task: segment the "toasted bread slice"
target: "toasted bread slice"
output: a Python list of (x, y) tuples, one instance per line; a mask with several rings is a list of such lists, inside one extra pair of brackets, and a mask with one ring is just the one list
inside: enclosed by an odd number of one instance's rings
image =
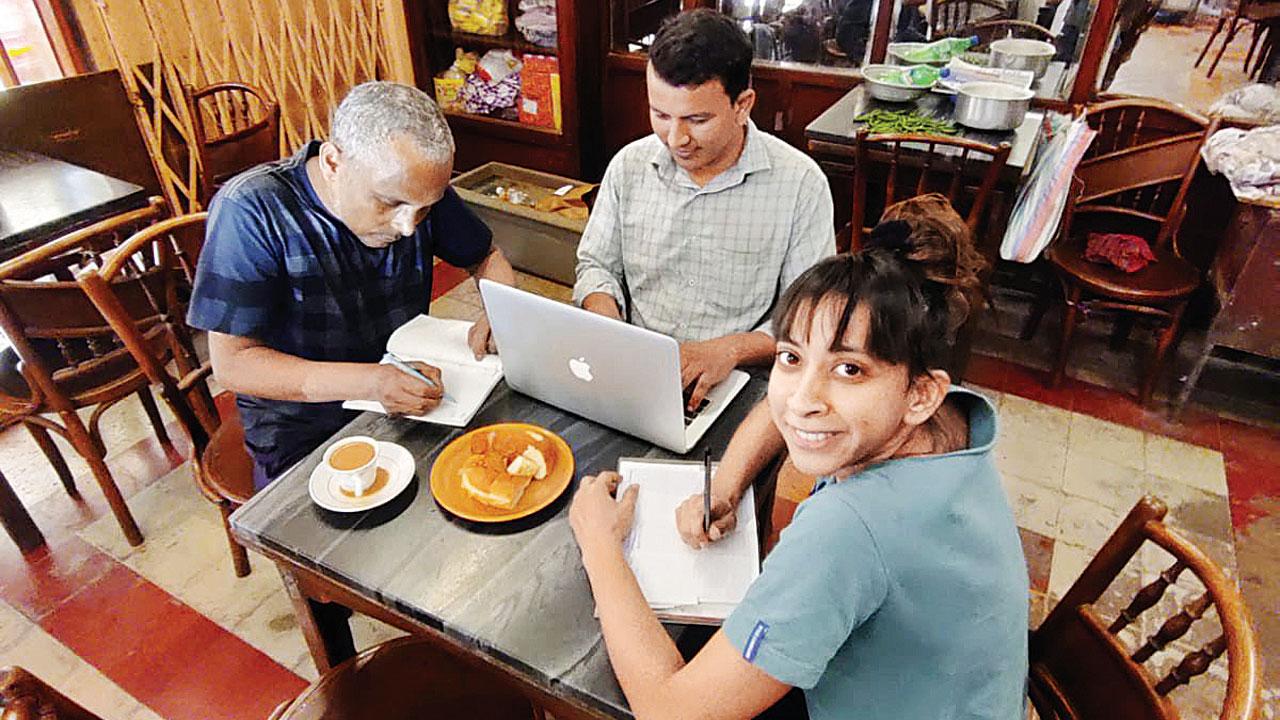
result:
[(504, 509), (512, 509), (519, 503), (533, 476), (514, 476), (508, 473), (495, 471), (488, 468), (471, 466), (462, 468), (460, 472), (462, 488), (473, 498), (484, 504)]

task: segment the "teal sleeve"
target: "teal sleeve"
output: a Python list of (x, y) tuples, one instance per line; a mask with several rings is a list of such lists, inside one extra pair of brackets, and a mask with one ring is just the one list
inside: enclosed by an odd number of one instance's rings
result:
[(829, 663), (854, 630), (875, 612), (884, 601), (888, 588), (887, 573), (871, 532), (856, 511), (840, 498), (818, 494), (801, 504), (777, 545), (766, 559), (761, 573), (742, 601), (725, 622), (722, 631), (744, 658), (785, 684), (806, 689), (814, 688)]

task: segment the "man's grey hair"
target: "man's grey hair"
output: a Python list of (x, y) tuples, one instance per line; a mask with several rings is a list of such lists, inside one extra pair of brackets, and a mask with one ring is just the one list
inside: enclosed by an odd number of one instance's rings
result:
[(371, 81), (353, 87), (336, 109), (332, 119), (330, 140), (341, 150), (369, 162), (382, 162), (393, 137), (402, 134), (412, 140), (430, 161), (444, 163), (452, 160), (455, 148), (453, 137), (441, 110), (431, 97), (418, 88), (393, 82)]

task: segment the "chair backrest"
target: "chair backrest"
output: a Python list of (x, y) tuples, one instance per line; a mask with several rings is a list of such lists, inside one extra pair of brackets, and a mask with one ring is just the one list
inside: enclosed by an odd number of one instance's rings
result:
[(259, 164), (280, 158), (280, 107), (256, 86), (235, 82), (224, 82), (193, 89), (183, 87), (195, 132), (195, 147), (199, 157), (200, 201), (206, 206), (219, 186), (235, 174)]
[(955, 35), (961, 37), (976, 36), (980, 39), (974, 50), (983, 51), (987, 50), (991, 42), (1009, 37), (1033, 39), (1053, 43), (1056, 38), (1049, 30), (1032, 22), (1012, 19), (999, 19), (979, 22), (956, 31)]
[[(866, 233), (886, 207), (898, 201), (933, 192), (945, 195), (952, 206), (963, 216), (974, 238), (979, 237), (978, 228), (1010, 151), (1010, 146), (1005, 143), (995, 146), (964, 139), (910, 134), (891, 134), (871, 135), (863, 128), (855, 139), (854, 193), (851, 223), (852, 234), (851, 249), (860, 249)], [(883, 188), (883, 193), (868, 197), (868, 187)]]
[[(153, 329), (130, 310), (127, 291), (139, 268), (150, 263), (164, 267), (187, 266), (185, 260), (195, 243), (202, 240), (207, 216), (206, 211), (168, 219), (143, 229), (126, 240), (112, 257), (96, 271), (83, 273), (78, 278), (79, 285), (114, 331), (152, 384), (160, 386), (162, 395), (192, 440), (196, 458), (202, 455), (220, 421), (206, 382), (212, 370), (209, 362), (201, 363), (196, 355), (185, 320), (185, 313), (165, 314), (153, 323), (160, 341), (148, 338)], [(156, 351), (158, 347), (172, 348), (176, 374), (170, 372), (166, 358)]]
[(0, 720), (104, 720), (99, 716), (90, 712), (58, 692), (38, 678), (20, 667), (0, 667)]
[[(64, 410), (96, 404), (128, 394), (142, 378), (140, 371), (110, 326), (73, 279), (75, 274), (101, 261), (131, 233), (163, 217), (167, 211), (158, 197), (144, 208), (103, 220), (31, 251), (0, 265), (0, 324), (23, 362), (23, 373), (41, 405), (51, 410)], [(126, 307), (149, 329), (175, 295), (165, 292), (166, 277), (155, 268), (146, 268), (121, 289)], [(154, 343), (155, 333), (148, 333), (148, 340)]]
[(950, 36), (961, 36), (961, 30), (980, 22), (1011, 17), (1011, 7), (998, 0), (936, 0), (932, 6), (930, 24), (935, 38)]
[[(1225, 651), (1227, 668), (1225, 699), (1219, 717), (1223, 720), (1249, 720), (1256, 706), (1258, 689), (1257, 650), (1249, 616), (1235, 584), (1203, 552), (1162, 524), (1167, 507), (1150, 495), (1140, 500), (1031, 637), (1029, 694), (1041, 720), (1084, 720), (1119, 718), (1130, 720), (1168, 720), (1180, 717), (1169, 693), (1203, 674)], [(1137, 591), (1130, 602), (1109, 621), (1102, 617), (1099, 601), (1134, 557), (1150, 556), (1148, 542), (1173, 557), (1171, 563), (1150, 582)], [(1180, 647), (1193, 636), (1208, 638), (1197, 650)], [(1216, 609), (1218, 629), (1213, 628), (1205, 616), (1210, 608)], [(1161, 624), (1154, 616), (1164, 609), (1171, 613)], [(1170, 587), (1177, 587), (1169, 602), (1160, 602)], [(1136, 631), (1137, 641), (1126, 641), (1126, 636)], [(1187, 602), (1177, 600), (1188, 590)], [(1169, 669), (1155, 670), (1155, 666), (1168, 665)]]
[(1077, 206), (1121, 211), (1160, 224), (1154, 245), (1162, 248), (1175, 236), (1185, 205), (1185, 200), (1199, 160), (1199, 152), (1212, 127), (1206, 119), (1159, 100), (1148, 98), (1127, 98), (1107, 101), (1088, 107), (1082, 117), (1098, 133), (1075, 172), (1079, 193), (1072, 200)]

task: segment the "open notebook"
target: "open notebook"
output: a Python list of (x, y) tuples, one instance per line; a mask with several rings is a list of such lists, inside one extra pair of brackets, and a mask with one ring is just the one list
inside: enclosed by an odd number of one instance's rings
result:
[[(440, 368), (446, 397), (437, 408), (422, 416), (407, 416), (412, 419), (456, 427), (464, 427), (474, 416), (503, 375), (502, 363), (498, 356), (492, 354), (477, 362), (467, 343), (468, 333), (473, 323), (419, 315), (394, 331), (387, 343), (387, 350), (407, 361), (419, 361)], [(367, 411), (386, 412), (381, 404), (373, 401), (348, 401), (343, 403), (344, 408)]]
[(681, 540), (675, 524), (675, 510), (688, 496), (703, 493), (703, 464), (698, 462), (622, 458), (619, 462), (620, 493), (632, 484), (640, 484), (633, 529), (626, 546), (626, 556), (647, 600), (660, 619), (685, 623), (720, 624), (744, 597), (749, 586), (759, 574), (759, 553), (753, 489), (749, 488), (739, 504), (737, 527), (728, 536), (700, 550), (691, 548)]

